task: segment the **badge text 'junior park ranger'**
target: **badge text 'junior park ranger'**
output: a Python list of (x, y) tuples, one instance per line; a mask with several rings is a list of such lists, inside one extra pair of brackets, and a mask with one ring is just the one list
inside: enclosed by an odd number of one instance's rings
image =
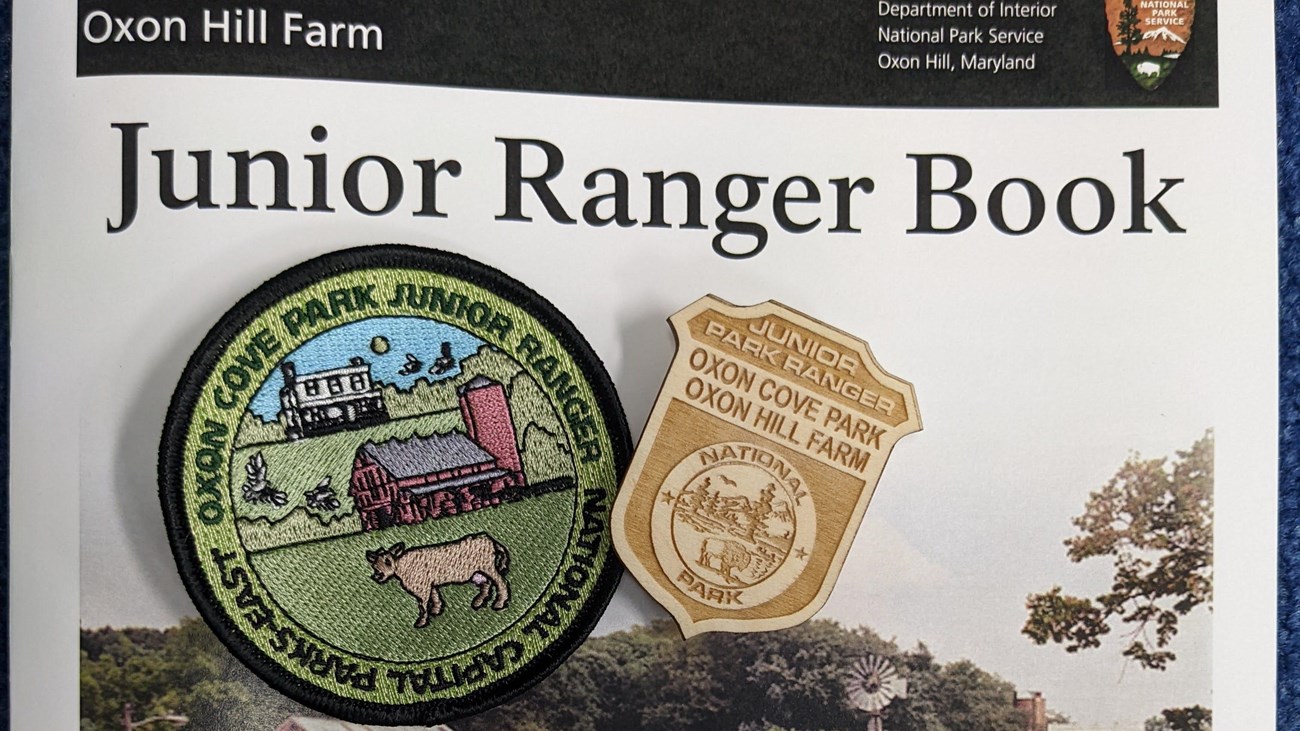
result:
[(864, 342), (772, 301), (740, 308), (708, 295), (669, 318), (678, 340), (678, 349), (614, 507), (611, 527), (619, 556), (648, 592), (674, 615), (686, 637), (708, 631), (751, 631), (787, 628), (810, 618), (826, 601), (893, 446), (903, 436), (922, 429), (912, 385), (882, 371)]

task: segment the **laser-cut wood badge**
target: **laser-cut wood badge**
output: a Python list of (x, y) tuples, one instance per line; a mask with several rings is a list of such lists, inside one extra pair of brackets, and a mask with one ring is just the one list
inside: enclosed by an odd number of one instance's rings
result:
[(611, 530), (619, 555), (644, 588), (673, 614), (685, 637), (708, 631), (760, 631), (790, 627), (811, 617), (827, 600), (890, 453), (899, 439), (922, 428), (912, 385), (881, 370), (865, 342), (772, 301), (742, 308), (708, 295), (669, 318), (679, 345), (614, 507)]

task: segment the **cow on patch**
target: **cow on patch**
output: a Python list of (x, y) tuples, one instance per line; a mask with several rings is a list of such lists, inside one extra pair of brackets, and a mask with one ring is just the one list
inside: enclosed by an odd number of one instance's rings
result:
[(494, 611), (506, 608), (510, 595), (509, 586), (504, 576), (509, 570), (510, 557), (507, 548), (486, 533), (476, 533), (448, 543), (408, 548), (402, 543), (365, 553), (373, 569), (372, 579), (381, 584), (396, 576), (403, 589), (416, 599), (420, 611), (414, 627), (421, 628), (427, 625), (431, 617), (439, 615), (444, 607), (438, 588), (447, 584), (472, 583), (478, 587), (478, 593), (472, 601), (472, 608), (480, 610), (491, 598)]

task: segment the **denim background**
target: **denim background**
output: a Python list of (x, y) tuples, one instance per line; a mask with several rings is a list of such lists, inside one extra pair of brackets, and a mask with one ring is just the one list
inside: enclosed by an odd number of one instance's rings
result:
[[(1297, 437), (1300, 433), (1300, 313), (1300, 293), (1295, 285), (1300, 274), (1300, 197), (1300, 159), (1297, 155), (1297, 139), (1300, 135), (1300, 76), (1297, 72), (1300, 22), (1300, 4), (1293, 0), (1276, 0), (1278, 153), (1280, 305), (1279, 321), (1280, 355), (1279, 565), (1278, 620), (1278, 729), (1300, 729), (1300, 609), (1294, 600), (1300, 585), (1300, 492), (1296, 477), (1300, 465)], [(10, 0), (0, 0), (0, 313), (0, 340), (6, 345), (0, 353), (0, 414), (8, 414), (9, 270), (9, 175), (11, 115), (11, 29), (12, 7)], [(0, 507), (4, 520), (0, 520), (0, 657), (8, 658), (8, 419), (0, 419), (0, 459), (7, 468), (0, 470)], [(9, 728), (8, 662), (0, 663), (0, 728)]]

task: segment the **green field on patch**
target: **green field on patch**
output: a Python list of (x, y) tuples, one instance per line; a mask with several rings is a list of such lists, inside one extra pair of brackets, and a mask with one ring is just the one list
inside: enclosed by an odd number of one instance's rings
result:
[[(372, 657), (400, 661), (417, 661), (449, 656), (486, 641), (520, 618), (541, 595), (566, 550), (575, 510), (575, 491), (568, 489), (445, 518), (268, 550), (250, 556), (251, 563), (276, 603), (310, 631), (337, 647)], [(450, 541), (483, 531), (508, 548), (511, 563), (506, 577), (512, 594), (508, 607), (500, 611), (470, 608), (478, 588), (470, 584), (445, 586), (440, 589), (445, 609), (422, 629), (413, 628), (418, 614), (417, 601), (403, 590), (395, 578), (381, 585), (373, 580), (365, 552), (403, 542), (410, 548)]]
[[(366, 441), (381, 442), (395, 437), (405, 439), (417, 434), (422, 436), (464, 429), (460, 410), (455, 409), (385, 422), (371, 427), (298, 440), (247, 446), (234, 451), (231, 468), (232, 490), (240, 525), (241, 537), (249, 551), (361, 530), (360, 519), (354, 515), (354, 504), (348, 492), (354, 458), (358, 448)], [(260, 451), (267, 465), (267, 478), (273, 488), (286, 493), (286, 505), (280, 506), (242, 500), (242, 485), (248, 460)], [(341, 505), (334, 511), (309, 510), (305, 504), (305, 493), (315, 488), (325, 476), (330, 479), (330, 485)], [(327, 522), (340, 516), (350, 516), (316, 528), (312, 525)], [(295, 509), (300, 515), (286, 521)]]

